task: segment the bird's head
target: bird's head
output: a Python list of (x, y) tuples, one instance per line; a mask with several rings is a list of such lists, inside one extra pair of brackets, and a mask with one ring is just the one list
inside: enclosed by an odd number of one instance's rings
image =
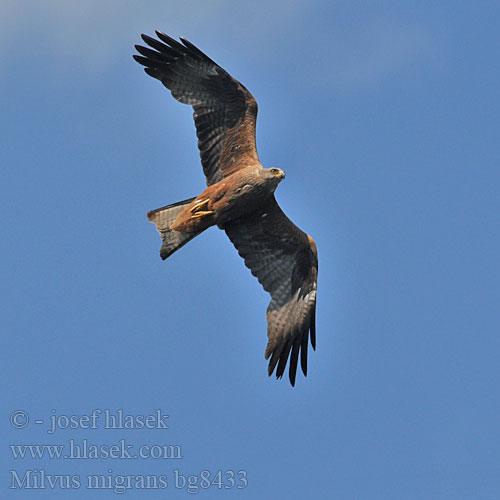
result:
[(274, 189), (285, 177), (285, 172), (282, 170), (278, 168), (272, 167), (274, 168), (270, 168), (264, 169), (267, 180), (274, 186)]

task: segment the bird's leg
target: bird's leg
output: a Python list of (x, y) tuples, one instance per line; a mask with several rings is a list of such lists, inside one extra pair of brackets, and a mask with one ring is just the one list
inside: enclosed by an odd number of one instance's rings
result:
[(193, 213), (199, 212), (200, 211), (207, 206), (209, 201), (210, 201), (208, 197), (207, 199), (200, 201), (193, 206), (190, 210)]

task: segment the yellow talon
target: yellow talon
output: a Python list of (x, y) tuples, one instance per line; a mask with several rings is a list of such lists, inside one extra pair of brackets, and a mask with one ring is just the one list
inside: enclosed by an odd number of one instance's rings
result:
[(215, 211), (198, 211), (192, 215), (191, 218), (196, 218), (208, 215), (215, 213)]
[(199, 212), (199, 211), (207, 206), (209, 201), (210, 201), (209, 199), (205, 199), (195, 204), (190, 210), (193, 213)]

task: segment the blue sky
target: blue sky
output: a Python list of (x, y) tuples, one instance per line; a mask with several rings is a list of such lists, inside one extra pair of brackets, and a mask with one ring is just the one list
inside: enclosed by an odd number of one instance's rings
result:
[[(116, 498), (112, 489), (93, 492), (85, 488), (87, 475), (125, 476), (166, 475), (169, 487), (155, 490), (130, 489), (121, 496), (146, 500), (189, 495), (175, 486), (174, 471), (186, 476), (247, 471), (246, 489), (199, 489), (203, 498), (333, 498), (341, 500), (496, 499), (500, 496), (499, 298), (499, 124), (498, 5), (494, 2), (431, 2), (219, 1), (80, 2), (8, 0), (0, 5), (2, 199), (3, 409), (2, 496), (10, 498)], [(317, 351), (309, 355), (309, 377), (298, 376), (296, 386), (267, 377), (265, 309), (269, 300), (221, 230), (210, 229), (164, 263), (158, 256), (160, 238), (145, 216), (147, 211), (200, 193), (204, 186), (190, 109), (178, 103), (132, 60), (133, 45), (157, 28), (173, 36), (184, 35), (248, 87), (260, 103), (256, 142), (263, 165), (283, 168), (288, 175), (277, 191), (278, 201), (293, 221), (317, 240), (319, 258)], [(68, 445), (70, 440), (100, 445), (179, 445), (182, 459), (14, 459), (7, 444)], [(133, 415), (168, 414), (168, 429), (105, 429), (101, 419), (95, 429), (64, 429), (48, 434), (51, 416), (89, 416), (96, 409)], [(28, 470), (81, 477), (80, 488), (9, 489), (14, 469), (20, 477)], [(20, 409), (31, 417), (26, 428), (14, 429), (8, 419)]]

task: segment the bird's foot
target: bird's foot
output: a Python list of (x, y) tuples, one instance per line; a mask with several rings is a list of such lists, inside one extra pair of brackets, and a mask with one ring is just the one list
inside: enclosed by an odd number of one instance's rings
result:
[(212, 210), (210, 211), (198, 211), (191, 216), (191, 218), (197, 218), (201, 217), (215, 213), (216, 212)]
[(209, 201), (210, 201), (207, 197), (207, 199), (200, 201), (193, 206), (190, 210), (192, 213), (196, 213), (201, 211), (202, 209), (207, 207)]

